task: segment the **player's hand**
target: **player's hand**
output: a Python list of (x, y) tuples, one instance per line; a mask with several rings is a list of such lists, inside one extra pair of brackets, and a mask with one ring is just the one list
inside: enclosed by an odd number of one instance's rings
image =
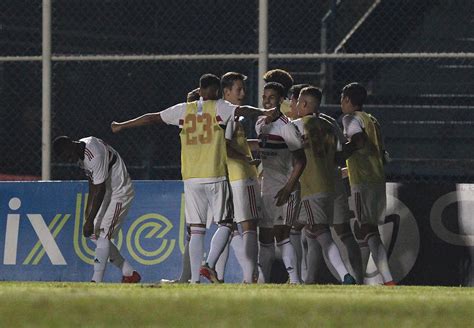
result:
[(290, 195), (292, 191), (288, 188), (286, 186), (279, 190), (275, 197), (276, 201), (276, 206), (281, 206), (288, 202)]
[(254, 159), (250, 158), (249, 157), (248, 162), (251, 165), (258, 166), (261, 162), (261, 160), (259, 159)]
[(111, 124), (111, 129), (113, 133), (117, 133), (121, 131), (122, 127), (121, 128), (120, 124), (115, 121), (114, 120)]
[(84, 237), (89, 238), (94, 232), (94, 222), (92, 221), (86, 221), (83, 227), (83, 233)]

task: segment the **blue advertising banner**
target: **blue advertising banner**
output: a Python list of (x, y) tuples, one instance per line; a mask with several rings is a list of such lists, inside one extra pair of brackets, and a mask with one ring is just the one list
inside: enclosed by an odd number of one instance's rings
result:
[[(70, 181), (56, 182), (0, 182), (0, 246), (1, 280), (64, 281), (90, 281), (93, 268), (94, 243), (82, 236), (83, 214), (87, 198), (88, 186), (86, 182)], [(182, 181), (136, 181), (134, 183), (136, 194), (132, 207), (115, 243), (125, 257), (142, 276), (142, 282), (156, 282), (162, 278), (173, 279), (179, 277), (181, 266), (181, 259), (185, 243), (185, 225)], [(240, 281), (241, 273), (232, 254), (229, 259), (229, 268), (225, 277), (227, 281)], [(121, 272), (109, 263), (105, 276), (105, 281), (120, 282)], [(207, 232), (207, 249), (214, 230)]]
[[(379, 228), (389, 256), (389, 262), (394, 279), (402, 284), (429, 285), (474, 285), (474, 185), (466, 184), (440, 185), (387, 183), (387, 213)], [(89, 281), (92, 275), (94, 244), (89, 240), (82, 237), (83, 213), (87, 198), (88, 187), (86, 182), (74, 181), (52, 182), (0, 182), (0, 280), (41, 281)], [(124, 255), (142, 276), (144, 282), (157, 282), (162, 278), (173, 279), (180, 275), (182, 254), (185, 243), (185, 225), (182, 181), (134, 181), (136, 196), (129, 214), (115, 243)], [(242, 275), (234, 255), (231, 251), (225, 277), (226, 282), (240, 282)], [(365, 278), (366, 283), (381, 283), (381, 277), (370, 259)], [(112, 265), (108, 264), (105, 282), (119, 282), (122, 274)], [(322, 282), (338, 283), (328, 269)], [(286, 281), (283, 267), (276, 265), (274, 269), (282, 281)], [(206, 235), (206, 249), (215, 230), (214, 226)]]

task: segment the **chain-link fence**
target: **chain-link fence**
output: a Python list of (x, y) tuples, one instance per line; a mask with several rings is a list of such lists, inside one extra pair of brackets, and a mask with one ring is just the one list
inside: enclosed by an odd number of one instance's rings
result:
[[(367, 111), (372, 112), (382, 123), (386, 145), (394, 160), (386, 168), (391, 181), (473, 181), (474, 99), (474, 3), (470, 0), (363, 0), (359, 1), (329, 0), (268, 0), (268, 68), (282, 68), (291, 72), (297, 83), (312, 83), (324, 88), (324, 110), (337, 113), (340, 89), (349, 82), (358, 81), (366, 85), (370, 94)], [(111, 120), (124, 120), (152, 111), (157, 111), (184, 100), (187, 92), (196, 87), (201, 74), (209, 72), (219, 75), (229, 71), (238, 71), (247, 75), (247, 101), (258, 106), (259, 61), (259, 7), (262, 1), (254, 0), (232, 1), (202, 0), (197, 1), (105, 0), (64, 0), (52, 2), (52, 136), (67, 134), (78, 138), (90, 135), (100, 137), (115, 147), (125, 160), (134, 179), (180, 179), (179, 133), (176, 127), (154, 126), (113, 135), (108, 128)], [(0, 3), (0, 78), (1, 148), (0, 173), (3, 179), (41, 177), (41, 96), (41, 56), (42, 0), (5, 0)], [(80, 171), (56, 162), (53, 155), (52, 179), (83, 178)]]

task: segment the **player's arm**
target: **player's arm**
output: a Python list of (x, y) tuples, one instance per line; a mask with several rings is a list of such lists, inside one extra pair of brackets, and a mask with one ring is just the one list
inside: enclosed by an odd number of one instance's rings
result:
[(242, 116), (248, 118), (255, 118), (259, 116), (264, 116), (274, 118), (276, 118), (279, 114), (280, 113), (278, 108), (274, 108), (266, 110), (267, 109), (252, 107), (254, 106), (243, 105), (245, 106), (240, 106), (235, 109), (235, 116)]
[(89, 181), (89, 191), (88, 200), (85, 213), (85, 223), (83, 229), (83, 233), (86, 238), (91, 236), (94, 231), (94, 220), (101, 206), (105, 196), (106, 188), (105, 181), (102, 183), (96, 185)]
[(159, 112), (155, 113), (148, 113), (133, 119), (126, 121), (122, 122), (118, 122), (114, 121), (111, 124), (111, 128), (113, 133), (117, 133), (124, 129), (132, 128), (149, 125), (159, 124), (164, 122)]
[(256, 152), (260, 150), (259, 144), (259, 140), (257, 139), (247, 139), (247, 142), (252, 152)]
[(350, 141), (344, 144), (342, 148), (342, 152), (340, 152), (344, 159), (346, 159), (350, 157), (354, 152), (360, 149), (364, 148), (365, 145), (367, 141), (367, 136), (364, 132), (359, 132), (350, 137)]
[(279, 190), (275, 197), (277, 201), (276, 205), (281, 206), (285, 204), (288, 200), (290, 195), (295, 189), (300, 177), (303, 172), (306, 165), (306, 157), (303, 149), (299, 149), (292, 152), (293, 158), (293, 169), (291, 174), (287, 182), (283, 188)]
[(228, 140), (226, 140), (226, 146), (227, 154), (228, 158), (229, 158), (249, 163), (251, 165), (258, 165), (261, 161), (257, 159), (253, 159), (251, 156), (247, 156), (246, 154), (241, 153), (238, 149), (234, 148), (235, 146)]

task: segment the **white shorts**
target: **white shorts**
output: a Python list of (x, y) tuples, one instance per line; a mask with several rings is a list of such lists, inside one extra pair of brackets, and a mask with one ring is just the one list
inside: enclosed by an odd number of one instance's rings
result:
[(232, 203), (230, 200), (230, 190), (228, 181), (222, 181), (210, 183), (200, 183), (184, 181), (185, 215), (187, 224), (205, 224), (208, 229), (213, 221), (217, 223), (226, 220), (231, 220), (233, 214), (232, 207)]
[(346, 191), (343, 179), (339, 176), (340, 177), (336, 177), (335, 182), (334, 208), (334, 217), (331, 224), (339, 224), (348, 223), (352, 217), (351, 212), (349, 206), (349, 198)]
[(383, 223), (385, 215), (386, 203), (386, 187), (384, 182), (379, 184), (363, 184), (351, 186), (352, 198), (351, 204), (353, 207), (357, 220), (362, 224), (369, 223), (367, 224), (377, 225)]
[(306, 197), (301, 201), (300, 212), (299, 216), (301, 221), (302, 221), (309, 225), (320, 224), (333, 224), (334, 200), (334, 193), (320, 193)]
[(234, 213), (234, 222), (238, 223), (249, 220), (257, 220), (261, 218), (261, 199), (260, 188), (256, 179), (249, 178), (230, 182), (232, 193), (232, 197)]
[(294, 222), (297, 217), (297, 212), (298, 206), (300, 199), (300, 192), (301, 191), (297, 190), (290, 195), (288, 202), (281, 206), (276, 206), (275, 194), (262, 195), (263, 211), (263, 215), (262, 219), (259, 223), (259, 226), (263, 228), (272, 228), (277, 225), (282, 225), (293, 226)]
[(99, 237), (113, 239), (117, 236), (123, 222), (128, 213), (134, 198), (134, 192), (129, 195), (116, 196), (106, 192), (103, 202), (94, 221), (94, 231), (95, 237)]

